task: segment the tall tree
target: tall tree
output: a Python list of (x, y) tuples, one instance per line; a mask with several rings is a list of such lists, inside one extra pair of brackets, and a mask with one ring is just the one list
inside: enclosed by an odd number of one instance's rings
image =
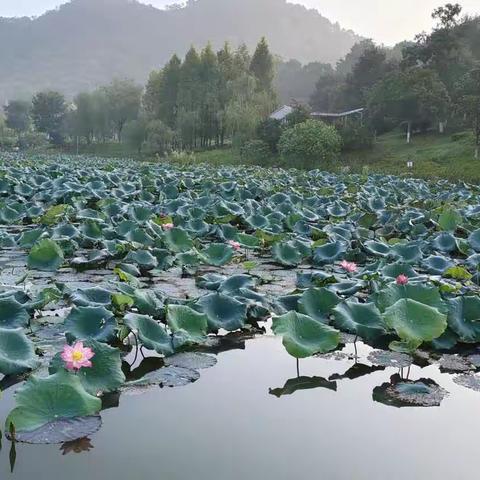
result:
[(24, 133), (29, 128), (31, 119), (30, 116), (31, 107), (31, 103), (26, 101), (20, 100), (15, 100), (9, 102), (4, 108), (6, 119), (6, 126), (14, 131), (18, 134)]
[(480, 156), (480, 64), (479, 64), (465, 75), (459, 82), (456, 89), (456, 95), (460, 112), (463, 113), (470, 122), (474, 133), (475, 143), (475, 157), (477, 160)]
[(119, 142), (121, 139), (123, 128), (128, 121), (137, 119), (138, 117), (141, 102), (142, 88), (138, 86), (131, 80), (122, 80), (116, 79), (111, 84), (104, 88), (107, 104), (109, 118), (113, 125)]
[(256, 48), (255, 52), (252, 58), (250, 66), (250, 72), (254, 75), (257, 80), (259, 89), (263, 91), (269, 92), (273, 91), (274, 67), (274, 61), (269, 49), (266, 39), (263, 36)]
[(54, 91), (39, 92), (33, 97), (32, 104), (32, 118), (37, 131), (46, 133), (52, 143), (58, 144), (63, 142), (64, 132), (64, 125), (67, 109), (65, 98), (61, 93)]

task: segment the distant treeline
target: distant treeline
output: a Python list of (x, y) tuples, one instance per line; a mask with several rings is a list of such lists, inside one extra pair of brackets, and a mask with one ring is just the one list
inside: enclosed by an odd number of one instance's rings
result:
[(252, 137), (259, 122), (267, 116), (276, 106), (276, 97), (273, 86), (274, 61), (264, 37), (259, 43), (252, 56), (244, 45), (233, 51), (227, 43), (216, 53), (209, 44), (199, 53), (193, 46), (182, 60), (175, 54), (162, 70), (152, 72), (145, 89), (128, 80), (117, 80), (92, 92), (84, 92), (77, 95), (69, 105), (64, 96), (58, 92), (52, 91), (40, 92), (33, 97), (32, 102), (12, 101), (5, 107), (6, 124), (22, 138), (32, 139), (32, 131), (45, 134), (53, 144), (61, 144), (66, 140), (79, 138), (85, 143), (126, 140), (140, 150), (158, 153), (173, 149), (191, 149), (225, 145), (226, 140), (240, 145), (244, 140)]

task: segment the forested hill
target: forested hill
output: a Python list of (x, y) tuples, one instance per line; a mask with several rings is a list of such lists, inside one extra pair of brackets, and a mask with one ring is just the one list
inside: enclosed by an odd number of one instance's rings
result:
[(266, 36), (273, 52), (285, 59), (295, 58), (303, 62), (315, 61), (334, 62), (345, 55), (359, 39), (353, 32), (344, 30), (338, 24), (334, 24), (314, 10), (280, 0), (190, 0), (185, 7), (172, 7), (164, 11), (129, 0), (73, 0), (60, 8), (36, 18), (0, 19), (0, 101), (20, 95), (28, 95), (43, 88), (57, 88), (69, 95), (109, 81), (114, 77), (128, 77), (144, 82), (151, 70), (164, 64), (173, 53), (184, 54), (192, 44), (203, 45), (210, 40), (216, 49), (227, 39), (234, 46), (244, 42), (252, 49), (261, 36)]

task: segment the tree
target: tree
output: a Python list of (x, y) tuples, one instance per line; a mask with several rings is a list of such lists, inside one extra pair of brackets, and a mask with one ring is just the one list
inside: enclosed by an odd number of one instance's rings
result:
[(129, 121), (125, 124), (124, 131), (124, 138), (127, 144), (134, 149), (140, 154), (143, 145), (147, 138), (147, 121), (143, 118), (137, 118), (139, 119)]
[(174, 131), (161, 121), (159, 120), (153, 120), (147, 124), (147, 138), (143, 149), (148, 153), (153, 154), (164, 155), (171, 152), (175, 139)]
[(458, 25), (458, 18), (462, 11), (461, 5), (457, 3), (453, 4), (448, 2), (446, 5), (438, 8), (434, 10), (432, 14), (432, 18), (437, 20), (440, 22), (441, 28), (448, 29), (452, 29)]
[(96, 108), (95, 103), (95, 97), (90, 93), (86, 92), (82, 92), (75, 97), (74, 102), (75, 109), (72, 115), (72, 121), (73, 135), (85, 138), (85, 139), (89, 145), (93, 139), (95, 131), (95, 113)]
[(64, 96), (61, 93), (53, 91), (39, 92), (33, 97), (32, 104), (32, 114), (33, 122), (38, 132), (46, 133), (52, 143), (59, 144), (63, 142), (64, 130), (64, 123), (67, 111), (67, 107)]
[(280, 139), (278, 147), (280, 153), (285, 159), (293, 162), (297, 165), (307, 168), (317, 168), (326, 162), (334, 160), (340, 152), (342, 143), (341, 138), (335, 128), (320, 121), (314, 120), (308, 120), (284, 131)]
[(297, 104), (293, 107), (293, 111), (287, 115), (286, 119), (285, 119), (288, 127), (292, 127), (297, 124), (302, 123), (310, 119), (310, 115), (311, 111), (309, 107), (301, 104)]
[(315, 90), (310, 98), (310, 104), (315, 111), (326, 112), (334, 112), (338, 103), (338, 99), (340, 91), (340, 87), (342, 84), (342, 78), (337, 74), (333, 72), (320, 76), (315, 86)]
[(480, 65), (478, 65), (465, 75), (458, 83), (456, 89), (456, 94), (459, 110), (470, 120), (475, 139), (475, 159), (478, 159), (480, 155)]
[(266, 92), (270, 92), (273, 90), (274, 66), (273, 56), (271, 54), (265, 37), (262, 37), (256, 48), (250, 64), (250, 72), (254, 75), (257, 80), (259, 89)]
[(407, 142), (410, 143), (412, 128), (414, 124), (424, 129), (428, 126), (446, 119), (448, 108), (450, 104), (450, 99), (447, 89), (435, 71), (430, 68), (409, 68), (405, 71), (395, 72), (388, 75), (374, 87), (369, 97), (368, 108), (374, 124), (377, 128), (387, 119), (394, 123), (407, 123)]
[(128, 121), (137, 119), (138, 117), (141, 102), (142, 88), (138, 86), (131, 80), (124, 80), (114, 79), (112, 83), (104, 88), (107, 104), (107, 109), (110, 121), (112, 122), (118, 140), (121, 141), (123, 128)]
[(26, 101), (20, 100), (10, 101), (4, 108), (4, 110), (6, 117), (6, 126), (11, 129), (15, 131), (19, 135), (25, 132), (29, 129), (31, 119), (30, 116), (31, 107), (31, 103)]
[(278, 153), (278, 143), (283, 132), (283, 128), (281, 122), (278, 120), (270, 118), (267, 118), (258, 125), (257, 130), (257, 135), (258, 139), (264, 142), (269, 148), (272, 153)]

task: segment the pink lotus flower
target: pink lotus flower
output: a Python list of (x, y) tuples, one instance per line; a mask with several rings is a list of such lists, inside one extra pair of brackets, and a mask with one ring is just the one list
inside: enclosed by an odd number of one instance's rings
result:
[(345, 271), (349, 273), (353, 273), (357, 272), (358, 268), (357, 264), (353, 262), (349, 262), (345, 260), (343, 262), (342, 260), (341, 266)]
[(396, 279), (396, 284), (399, 285), (407, 285), (409, 282), (409, 280), (408, 276), (404, 275), (405, 274), (400, 274)]
[(238, 242), (233, 240), (229, 240), (228, 243), (234, 250), (240, 250), (241, 246), (242, 245)]
[(83, 342), (79, 341), (74, 344), (73, 346), (65, 345), (64, 349), (61, 355), (62, 360), (64, 361), (68, 370), (79, 370), (82, 368), (91, 368), (92, 366), (91, 358), (95, 355), (91, 348), (85, 347), (83, 346)]
[(174, 224), (172, 223), (167, 223), (163, 225), (163, 229), (166, 230), (170, 230), (174, 228)]

